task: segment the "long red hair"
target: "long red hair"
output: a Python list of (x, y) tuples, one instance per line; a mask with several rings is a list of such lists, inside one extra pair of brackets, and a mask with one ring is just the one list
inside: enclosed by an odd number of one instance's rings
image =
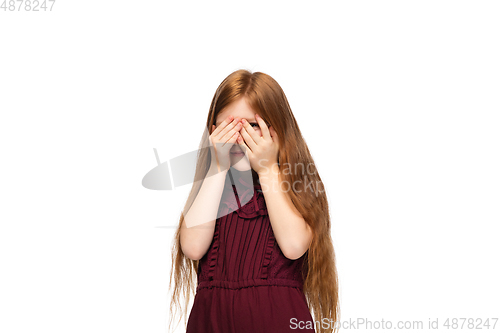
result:
[[(226, 106), (244, 97), (253, 110), (257, 113), (276, 131), (279, 138), (279, 155), (280, 181), (295, 186), (286, 186), (288, 195), (313, 232), (313, 240), (308, 250), (303, 270), (304, 282), (303, 290), (310, 310), (316, 322), (317, 332), (324, 333), (336, 331), (333, 324), (338, 320), (340, 310), (338, 296), (338, 279), (334, 249), (331, 236), (331, 225), (327, 198), (312, 157), (305, 142), (282, 88), (271, 76), (261, 72), (252, 73), (241, 68), (225, 78), (216, 91), (211, 103), (206, 124), (207, 131), (203, 137), (200, 147), (208, 147), (208, 137), (217, 116)], [(170, 290), (175, 282), (170, 307), (170, 317), (169, 330), (176, 311), (181, 308), (180, 297), (184, 296), (184, 326), (187, 324), (187, 308), (190, 296), (194, 294), (196, 287), (195, 279), (198, 268), (198, 261), (187, 258), (182, 252), (180, 242), (180, 229), (185, 217), (181, 214), (172, 249), (172, 268), (170, 276)], [(198, 155), (194, 180), (202, 180), (209, 170), (210, 162), (210, 149), (201, 148)], [(184, 211), (191, 206), (201, 186), (201, 181), (195, 181), (187, 200)], [(332, 325), (325, 329), (322, 324), (323, 317)], [(252, 169), (254, 180), (259, 176)]]

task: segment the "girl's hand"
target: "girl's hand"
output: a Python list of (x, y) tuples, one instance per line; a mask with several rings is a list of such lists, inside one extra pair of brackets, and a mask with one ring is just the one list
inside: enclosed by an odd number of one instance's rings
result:
[(241, 145), (246, 154), (251, 166), (259, 175), (267, 172), (271, 170), (273, 165), (277, 164), (279, 148), (279, 143), (277, 134), (272, 127), (272, 126), (268, 128), (264, 120), (256, 113), (255, 116), (263, 135), (262, 137), (258, 134), (246, 120), (242, 119), (243, 126), (240, 132), (242, 137), (237, 140), (237, 143)]
[(242, 126), (239, 116), (233, 120), (233, 116), (228, 116), (217, 128), (212, 124), (212, 132), (209, 138), (209, 143), (211, 147), (212, 157), (211, 165), (219, 170), (218, 172), (229, 169), (230, 165), (230, 156), (229, 151), (236, 142), (236, 141), (240, 136), (239, 132)]

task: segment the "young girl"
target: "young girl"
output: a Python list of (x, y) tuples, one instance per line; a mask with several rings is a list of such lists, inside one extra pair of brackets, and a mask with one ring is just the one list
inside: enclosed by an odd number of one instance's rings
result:
[(187, 333), (333, 332), (339, 314), (338, 295), (338, 283), (327, 200), (318, 172), (282, 89), (274, 79), (263, 73), (238, 70), (231, 74), (219, 85), (211, 104), (206, 125), (210, 133), (205, 132), (197, 162), (195, 180), (179, 223), (172, 252), (172, 266), (170, 285), (175, 282), (170, 309), (180, 307), (179, 298), (181, 294), (186, 298), (184, 313), (194, 288), (194, 272), (197, 276), (196, 295), (186, 328)]

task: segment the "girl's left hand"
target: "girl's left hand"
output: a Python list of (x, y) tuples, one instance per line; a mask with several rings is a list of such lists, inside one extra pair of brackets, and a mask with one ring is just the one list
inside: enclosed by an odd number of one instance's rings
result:
[(246, 120), (242, 118), (243, 126), (240, 131), (242, 138), (240, 137), (237, 141), (238, 144), (242, 146), (249, 160), (251, 166), (259, 175), (267, 172), (271, 170), (273, 165), (277, 164), (279, 148), (279, 142), (277, 134), (272, 127), (272, 126), (268, 128), (264, 120), (257, 114), (255, 116), (263, 135), (262, 137), (258, 134)]

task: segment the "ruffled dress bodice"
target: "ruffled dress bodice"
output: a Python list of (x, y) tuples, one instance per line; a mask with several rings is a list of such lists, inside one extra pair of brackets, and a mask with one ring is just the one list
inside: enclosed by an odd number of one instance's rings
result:
[[(277, 332), (294, 332), (290, 328), (290, 318), (301, 320), (312, 320), (303, 291), (303, 269), (307, 272), (307, 254), (296, 260), (287, 259), (281, 251), (274, 235), (261, 185), (243, 172), (234, 171), (228, 174), (221, 199), (212, 242), (206, 254), (199, 260), (198, 271), (198, 282), (195, 299), (187, 328), (187, 333), (200, 332)], [(300, 330), (309, 333), (315, 330)]]

